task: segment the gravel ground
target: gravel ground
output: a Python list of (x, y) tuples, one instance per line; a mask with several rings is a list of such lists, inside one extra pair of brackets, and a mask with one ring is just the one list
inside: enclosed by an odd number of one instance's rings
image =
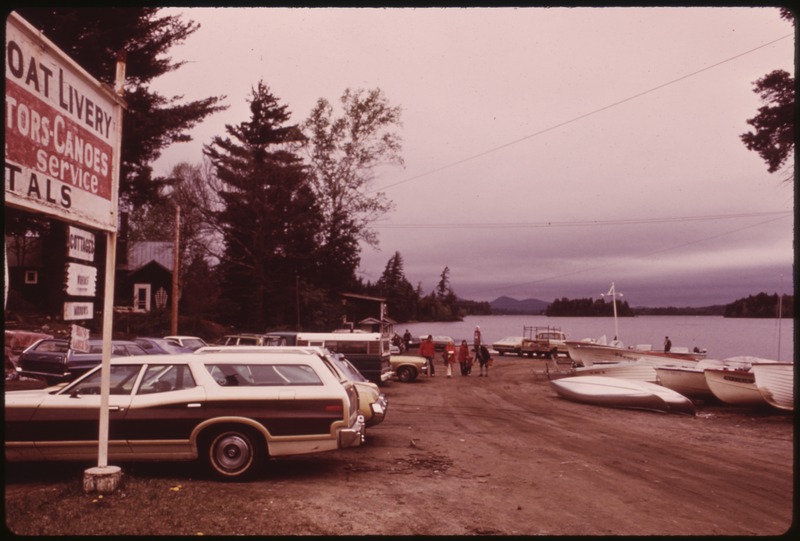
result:
[(754, 410), (715, 405), (700, 407), (696, 416), (601, 408), (558, 399), (546, 380), (533, 374), (547, 361), (504, 357), (496, 360), (489, 378), (454, 376), (448, 379), (440, 367), (436, 377), (386, 387), (390, 407), (385, 422), (369, 429), (365, 446), (341, 451), (273, 460), (256, 480), (248, 483), (219, 483), (209, 480), (195, 464), (122, 464), (126, 478), (122, 489), (101, 502), (79, 491), (84, 464), (6, 465), (6, 526), (11, 532), (24, 535), (367, 535), (780, 535), (792, 526), (794, 490), (793, 415), (773, 409)]

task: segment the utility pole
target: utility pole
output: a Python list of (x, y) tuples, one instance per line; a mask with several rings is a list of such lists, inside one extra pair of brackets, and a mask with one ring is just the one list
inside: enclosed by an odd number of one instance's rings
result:
[(171, 335), (178, 335), (178, 308), (179, 286), (180, 260), (180, 206), (176, 204), (175, 215), (175, 232), (173, 254), (172, 296), (171, 311)]
[(295, 330), (299, 332), (301, 329), (300, 306), (300, 301), (299, 288), (300, 284), (299, 280), (299, 276), (297, 273), (295, 276), (295, 293), (296, 301), (296, 328)]

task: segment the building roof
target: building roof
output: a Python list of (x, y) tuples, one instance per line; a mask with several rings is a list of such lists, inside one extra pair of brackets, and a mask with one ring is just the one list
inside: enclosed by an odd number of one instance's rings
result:
[(131, 243), (128, 249), (128, 268), (132, 270), (138, 269), (146, 265), (152, 261), (155, 261), (169, 271), (172, 271), (174, 266), (173, 249), (173, 243), (164, 241), (144, 241)]

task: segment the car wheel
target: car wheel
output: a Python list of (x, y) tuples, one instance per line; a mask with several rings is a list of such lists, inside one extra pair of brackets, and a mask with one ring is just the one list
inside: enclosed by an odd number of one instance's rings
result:
[(416, 379), (416, 375), (411, 367), (403, 366), (398, 368), (397, 373), (397, 379), (401, 382), (408, 382), (412, 381)]
[(211, 470), (214, 475), (224, 480), (239, 480), (251, 477), (256, 470), (260, 467), (266, 454), (263, 448), (263, 440), (251, 430), (235, 428), (217, 432), (210, 439), (206, 449), (206, 459)]

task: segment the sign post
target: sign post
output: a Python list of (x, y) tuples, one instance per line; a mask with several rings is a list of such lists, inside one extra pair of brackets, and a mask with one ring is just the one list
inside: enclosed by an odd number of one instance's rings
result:
[[(98, 468), (87, 470), (84, 480), (84, 491), (110, 492), (116, 489), (121, 478), (121, 469), (107, 466), (110, 371), (115, 259), (123, 108), (126, 101), (122, 98), (125, 75), (124, 60), (118, 58), (115, 89), (98, 81), (65, 54), (52, 42), (14, 11), (6, 18), (5, 67), (5, 205), (85, 227), (106, 231), (107, 249), (103, 317), (103, 348), (99, 423)], [(67, 271), (69, 278), (67, 294), (80, 296), (94, 296), (96, 269), (88, 265), (69, 263)], [(86, 261), (94, 260), (94, 235), (70, 226), (68, 255)], [(93, 315), (93, 302), (66, 302), (64, 308), (65, 320), (90, 319)]]

